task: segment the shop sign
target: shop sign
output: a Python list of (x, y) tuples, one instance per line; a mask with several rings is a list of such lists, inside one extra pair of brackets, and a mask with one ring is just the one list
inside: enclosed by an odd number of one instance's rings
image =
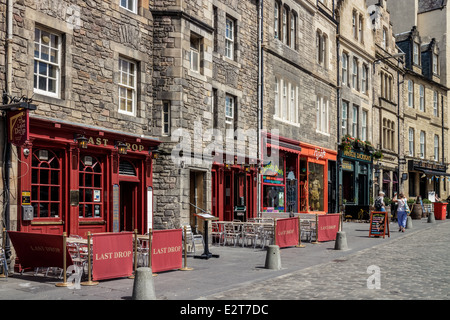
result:
[[(101, 137), (88, 137), (88, 144), (93, 145), (99, 146), (101, 145), (107, 147), (108, 145), (109, 139)], [(137, 151), (140, 152), (144, 150), (145, 149), (144, 145), (135, 143), (130, 144), (132, 143), (125, 142), (125, 143), (127, 146), (127, 150)]]
[[(23, 268), (46, 267), (56, 267), (63, 268), (63, 254), (64, 250), (63, 243), (63, 235), (44, 234), (13, 231), (7, 231), (18, 257), (20, 263)], [(68, 251), (66, 251), (66, 261), (68, 267), (73, 264), (71, 257)]]
[(336, 240), (336, 236), (339, 228), (340, 218), (340, 214), (328, 214), (324, 215), (319, 215), (318, 218), (318, 241), (327, 241)]
[(366, 154), (349, 150), (347, 150), (343, 152), (343, 156), (361, 161), (373, 162), (372, 161), (371, 155)]
[(445, 173), (447, 168), (446, 165), (444, 165), (436, 163), (424, 161), (409, 160), (409, 170), (421, 170), (425, 169), (426, 170), (430, 170), (441, 171)]
[(129, 232), (122, 232), (120, 233), (101, 233), (92, 235), (93, 244), (92, 248), (93, 264), (93, 279), (98, 280), (116, 278), (130, 276), (133, 271), (133, 233)]
[(288, 218), (286, 219), (276, 219), (276, 244), (281, 248), (285, 247), (294, 246), (298, 244), (299, 234), (299, 218)]
[(152, 250), (152, 260), (151, 258), (152, 268), (153, 272), (158, 272), (179, 269), (182, 267), (182, 229), (173, 229), (171, 230), (157, 230), (153, 231)]
[(23, 110), (13, 111), (7, 112), (8, 121), (7, 119), (8, 125), (8, 141), (14, 145), (18, 146), (22, 146), (28, 140), (29, 132), (29, 114), (27, 109)]
[(348, 161), (343, 161), (342, 164), (342, 170), (353, 171), (354, 169), (353, 167), (353, 163)]
[(278, 184), (284, 184), (284, 174), (282, 166), (281, 169), (277, 164), (269, 163), (269, 164), (263, 167), (263, 173), (262, 171), (263, 177), (263, 182), (267, 183)]

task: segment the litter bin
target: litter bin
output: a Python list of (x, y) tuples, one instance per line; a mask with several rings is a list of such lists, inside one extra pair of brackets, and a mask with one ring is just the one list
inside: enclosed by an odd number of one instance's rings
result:
[(438, 220), (445, 220), (446, 218), (446, 214), (447, 204), (449, 203), (438, 202), (434, 202), (434, 211), (435, 219)]

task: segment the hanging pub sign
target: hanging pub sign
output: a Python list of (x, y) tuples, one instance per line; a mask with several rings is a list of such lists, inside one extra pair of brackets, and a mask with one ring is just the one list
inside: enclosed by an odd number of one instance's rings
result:
[(10, 111), (7, 113), (8, 133), (8, 141), (16, 146), (22, 146), (28, 140), (29, 136), (29, 114), (28, 109), (21, 109), (23, 110)]

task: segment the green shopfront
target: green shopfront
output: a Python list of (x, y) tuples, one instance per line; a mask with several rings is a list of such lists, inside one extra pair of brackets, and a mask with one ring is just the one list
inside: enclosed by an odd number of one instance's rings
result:
[(357, 214), (362, 210), (368, 212), (368, 208), (370, 203), (370, 197), (372, 193), (372, 169), (373, 163), (371, 154), (365, 150), (358, 150), (353, 148), (349, 150), (339, 150), (340, 162), (339, 179), (340, 183), (339, 186), (342, 202), (345, 206), (347, 214), (353, 215), (354, 210)]

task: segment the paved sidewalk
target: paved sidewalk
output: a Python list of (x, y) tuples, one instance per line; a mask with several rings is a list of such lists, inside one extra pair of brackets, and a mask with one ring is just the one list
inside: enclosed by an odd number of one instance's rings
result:
[[(437, 260), (439, 269), (450, 263), (448, 254), (441, 257), (450, 245), (450, 225), (449, 220), (427, 223), (427, 219), (413, 220), (413, 228), (399, 234), (396, 223), (391, 223), (391, 236), (384, 239), (369, 237), (369, 223), (345, 222), (342, 227), (346, 234), (349, 251), (334, 250), (335, 241), (316, 244), (304, 243), (304, 248), (293, 247), (281, 249), (282, 270), (269, 270), (264, 268), (266, 250), (247, 248), (210, 246), (210, 251), (221, 256), (206, 260), (198, 259), (188, 256), (187, 265), (193, 271), (173, 271), (161, 273), (154, 277), (155, 291), (158, 300), (265, 299), (375, 299), (384, 298), (388, 289), (388, 299), (411, 297), (438, 298), (449, 299), (448, 291), (441, 289), (440, 295), (436, 297), (438, 293), (425, 290), (423, 294), (414, 296), (409, 287), (403, 287), (400, 292), (383, 286), (384, 291), (367, 290), (365, 286), (368, 275), (366, 269), (371, 264), (380, 266), (382, 275), (388, 270), (397, 268), (397, 256), (399, 244), (405, 251), (404, 261), (414, 261), (418, 269), (408, 269), (411, 274), (420, 271), (421, 285), (426, 286), (427, 275), (439, 276), (443, 270), (434, 270), (434, 265), (424, 258), (424, 253), (428, 252), (425, 242), (438, 235), (445, 239), (436, 250), (432, 257)], [(131, 300), (134, 279), (125, 278), (100, 282), (98, 286), (82, 286), (78, 289), (56, 287), (55, 284), (62, 281), (54, 277), (34, 276), (32, 272), (22, 275), (16, 274), (6, 279), (0, 279), (0, 300)], [(396, 283), (396, 274), (382, 279), (382, 286), (389, 281)], [(418, 256), (414, 257), (417, 248), (421, 250)], [(346, 274), (341, 281), (336, 281), (342, 274)], [(348, 273), (349, 267), (358, 268)], [(363, 288), (355, 289), (355, 285), (361, 286), (361, 280)], [(423, 258), (423, 263), (417, 262)]]

